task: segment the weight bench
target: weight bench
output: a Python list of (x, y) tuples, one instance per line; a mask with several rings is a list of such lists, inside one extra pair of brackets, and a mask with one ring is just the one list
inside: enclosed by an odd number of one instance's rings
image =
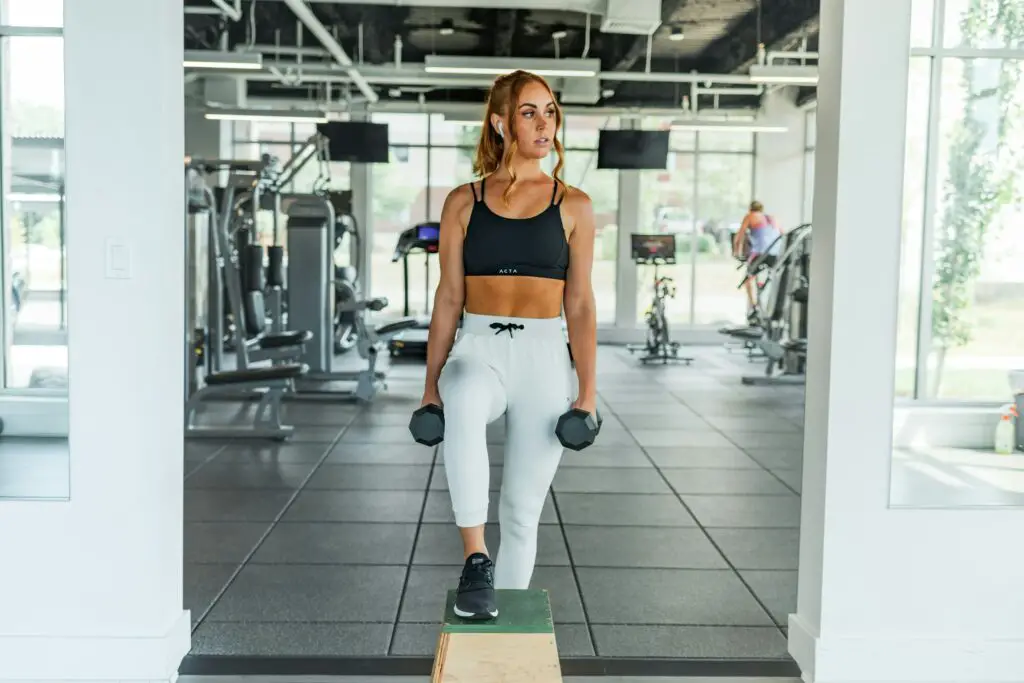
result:
[(304, 330), (293, 330), (268, 333), (264, 323), (266, 319), (264, 297), (262, 291), (250, 291), (244, 293), (243, 304), (244, 311), (243, 317), (247, 334), (246, 349), (251, 361), (269, 360), (273, 362), (281, 361), (292, 364), (304, 354), (305, 346), (313, 337), (312, 331)]
[[(196, 391), (187, 401), (185, 411), (185, 430), (187, 438), (248, 438), (285, 440), (294, 433), (294, 427), (281, 424), (280, 406), (283, 395), (291, 389), (295, 380), (305, 375), (309, 369), (305, 364), (292, 363), (272, 366), (220, 372), (206, 377), (204, 387)], [(214, 396), (236, 395), (248, 391), (259, 392), (261, 396), (252, 423), (234, 426), (203, 426), (196, 424), (197, 413), (204, 400)]]

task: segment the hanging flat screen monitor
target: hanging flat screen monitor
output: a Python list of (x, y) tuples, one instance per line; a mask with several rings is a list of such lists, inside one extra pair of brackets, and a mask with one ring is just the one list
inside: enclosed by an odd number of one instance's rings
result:
[(643, 170), (663, 170), (667, 168), (669, 145), (669, 131), (629, 130), (601, 130), (599, 134), (598, 157), (598, 169)]
[(389, 145), (388, 124), (367, 122), (353, 122), (331, 122), (318, 125), (317, 131), (329, 139), (328, 152), (331, 161), (361, 163), (389, 163)]

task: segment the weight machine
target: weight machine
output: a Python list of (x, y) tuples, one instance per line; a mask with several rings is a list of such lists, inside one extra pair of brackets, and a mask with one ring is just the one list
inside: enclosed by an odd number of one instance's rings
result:
[(656, 362), (663, 364), (671, 362), (680, 362), (690, 365), (695, 358), (679, 355), (680, 342), (671, 340), (665, 309), (666, 299), (675, 297), (676, 292), (674, 282), (670, 277), (659, 276), (658, 269), (660, 265), (672, 265), (676, 263), (676, 243), (674, 234), (631, 234), (631, 250), (634, 263), (638, 265), (654, 265), (653, 297), (652, 302), (644, 315), (647, 324), (646, 343), (626, 346), (631, 353), (642, 351), (647, 352), (638, 359), (645, 364)]

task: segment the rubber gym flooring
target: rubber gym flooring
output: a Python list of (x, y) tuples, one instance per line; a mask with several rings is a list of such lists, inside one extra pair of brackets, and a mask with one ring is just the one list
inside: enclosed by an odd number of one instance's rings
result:
[[(694, 349), (695, 365), (641, 367), (623, 348), (601, 347), (599, 361), (600, 407), (606, 419), (598, 443), (582, 452), (566, 452), (543, 514), (534, 587), (549, 589), (561, 657), (576, 662), (565, 673), (795, 675), (785, 639), (786, 615), (796, 607), (803, 403), (803, 387), (745, 387), (739, 376), (763, 373), (763, 367), (719, 346)], [(435, 450), (412, 443), (406, 425), (422, 391), (423, 363), (396, 363), (390, 367), (389, 388), (370, 406), (301, 402), (286, 404), (285, 419), (298, 427), (290, 444), (186, 442), (185, 454), (185, 601), (194, 618), (193, 649), (181, 673), (419, 674), (434, 650), (445, 589), (457, 584), (461, 563), (460, 539), (453, 525), (443, 469)], [(488, 429), (492, 467), (492, 518), (496, 518), (503, 436), (500, 421)], [(225, 423), (237, 418), (239, 404), (214, 403), (203, 420)], [(497, 524), (488, 530), (492, 554), (497, 550)], [(698, 661), (697, 669), (664, 665)]]

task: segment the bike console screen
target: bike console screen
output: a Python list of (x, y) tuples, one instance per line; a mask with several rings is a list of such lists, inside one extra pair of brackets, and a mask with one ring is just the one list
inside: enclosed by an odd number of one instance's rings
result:
[(634, 262), (640, 264), (674, 264), (676, 260), (676, 247), (675, 234), (631, 234), (631, 251)]

